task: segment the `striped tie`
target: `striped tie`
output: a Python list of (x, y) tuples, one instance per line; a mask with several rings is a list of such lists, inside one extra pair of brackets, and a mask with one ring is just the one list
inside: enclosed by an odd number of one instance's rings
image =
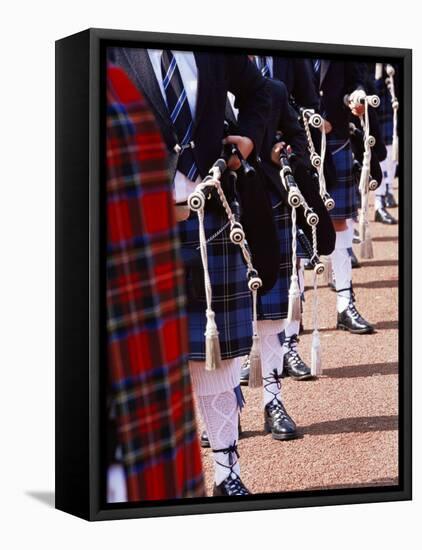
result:
[(319, 76), (320, 72), (321, 64), (321, 60), (319, 59), (315, 59), (313, 62), (314, 71), (317, 76)]
[(178, 170), (184, 174), (190, 181), (195, 181), (199, 173), (193, 155), (192, 149), (189, 145), (191, 141), (193, 124), (193, 120), (189, 105), (185, 88), (173, 53), (169, 50), (163, 50), (161, 58), (161, 67), (163, 80), (163, 84), (167, 101), (167, 107), (179, 141), (179, 145), (182, 147), (177, 166)]
[(270, 68), (268, 62), (268, 60), (266, 56), (258, 56), (258, 68), (260, 69), (262, 76), (266, 77), (270, 77)]

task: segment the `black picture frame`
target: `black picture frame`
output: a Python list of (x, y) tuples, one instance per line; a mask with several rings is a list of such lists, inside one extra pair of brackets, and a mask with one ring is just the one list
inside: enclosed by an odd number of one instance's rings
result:
[[(326, 44), (99, 29), (89, 29), (56, 42), (56, 508), (88, 520), (99, 520), (331, 505), (408, 500), (412, 498), (412, 403), (411, 342), (412, 326), (411, 223), (412, 109), (412, 50), (406, 49)], [(141, 47), (162, 44), (181, 48), (239, 50), (255, 53), (281, 52), (285, 55), (316, 57), (393, 60), (402, 66), (400, 118), (400, 142), (399, 311), (399, 481), (397, 486), (308, 491), (258, 495), (240, 499), (207, 498), (168, 502), (106, 505), (102, 488), (101, 437), (101, 389), (104, 378), (104, 312), (105, 300), (103, 244), (104, 240), (104, 197), (101, 189), (103, 140), (104, 50), (107, 45), (135, 45)]]

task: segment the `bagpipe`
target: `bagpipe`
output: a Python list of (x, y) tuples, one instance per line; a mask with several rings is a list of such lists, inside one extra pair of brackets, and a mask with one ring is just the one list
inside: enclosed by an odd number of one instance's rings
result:
[[(359, 187), (361, 198), (361, 208), (359, 220), (359, 230), (361, 243), (360, 248), (361, 257), (368, 259), (373, 258), (373, 249), (371, 236), (369, 230), (368, 216), (369, 200), (369, 191), (377, 188), (378, 184), (377, 180), (371, 177), (371, 166), (374, 170), (374, 164), (371, 165), (371, 150), (376, 144), (376, 139), (370, 132), (370, 124), (369, 107), (377, 108), (380, 104), (380, 98), (376, 95), (366, 95), (363, 90), (357, 90), (350, 95), (344, 96), (344, 103), (351, 109), (359, 105), (364, 105), (364, 113), (359, 116), (362, 129), (361, 135), (363, 146), (363, 151), (360, 174)], [(351, 128), (352, 134), (357, 132)]]
[[(262, 371), (260, 363), (259, 338), (257, 330), (257, 301), (258, 291), (263, 292), (270, 290), (277, 280), (280, 262), (280, 248), (269, 198), (264, 192), (264, 186), (256, 169), (241, 154), (236, 145), (228, 143), (223, 146), (220, 156), (215, 162), (203, 180), (188, 197), (187, 203), (190, 210), (197, 213), (199, 226), (199, 247), (204, 276), (204, 281), (206, 304), (206, 328), (205, 332), (206, 348), (205, 368), (210, 371), (220, 367), (221, 357), (218, 330), (215, 320), (215, 314), (212, 308), (212, 288), (208, 268), (207, 243), (204, 226), (204, 218), (209, 199), (217, 201), (222, 208), (228, 220), (230, 241), (235, 245), (239, 246), (246, 266), (246, 276), (252, 296), (253, 313), (252, 320), (253, 341), (250, 356), (251, 369), (250, 374), (250, 386), (258, 386), (262, 384)], [(265, 247), (252, 231), (248, 232), (253, 220), (261, 222), (260, 235), (265, 235), (266, 240)], [(229, 169), (228, 162), (233, 155), (240, 161), (240, 167), (237, 172)]]
[(391, 101), (393, 112), (393, 133), (392, 140), (393, 160), (398, 161), (399, 152), (397, 127), (398, 123), (398, 113), (399, 103), (395, 93), (395, 89), (394, 80), (395, 70), (393, 66), (387, 63), (386, 68), (387, 77), (385, 81), (391, 96)]
[[(350, 141), (354, 158), (353, 163), (353, 172), (354, 176), (359, 184), (361, 174), (364, 154), (364, 132), (360, 129), (351, 121), (349, 124), (349, 131)], [(375, 191), (381, 184), (383, 175), (378, 158), (378, 154), (372, 149), (370, 161), (370, 169), (368, 187), (370, 191)], [(371, 139), (371, 143), (374, 143), (373, 147), (375, 147), (375, 143)]]
[[(327, 190), (327, 186), (325, 174), (326, 144), (326, 136), (324, 123), (322, 117), (312, 109), (304, 108), (299, 108), (308, 143), (308, 148), (310, 155), (310, 161), (312, 165), (317, 172), (318, 176), (319, 188), (320, 195), (323, 201), (325, 206), (328, 211), (332, 210), (335, 206), (335, 202), (329, 194)], [(320, 130), (320, 154), (317, 153), (315, 145), (315, 140), (311, 132), (311, 128)]]
[[(313, 334), (311, 352), (311, 371), (314, 377), (322, 373), (320, 342), (318, 327), (318, 300), (317, 289), (318, 285), (317, 276), (324, 273), (325, 267), (319, 256), (318, 247), (317, 229), (320, 219), (318, 215), (306, 200), (293, 174), (291, 161), (295, 162), (295, 157), (290, 148), (281, 142), (278, 150), (279, 158), (281, 183), (287, 194), (287, 201), (291, 208), (292, 236), (292, 272), (289, 290), (288, 313), (288, 322), (301, 320), (301, 294), (299, 284), (297, 266), (297, 247), (298, 243), (307, 255), (313, 267), (313, 287), (314, 291), (313, 310)], [(302, 212), (307, 224), (311, 231), (311, 239), (309, 239), (304, 230), (297, 225), (298, 212)], [(333, 229), (334, 240), (330, 254), (334, 248), (335, 240), (335, 234)], [(277, 135), (277, 140), (281, 139)]]

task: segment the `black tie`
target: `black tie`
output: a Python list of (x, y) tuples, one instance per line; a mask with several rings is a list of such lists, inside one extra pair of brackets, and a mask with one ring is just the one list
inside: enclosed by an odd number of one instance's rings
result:
[(163, 50), (161, 58), (161, 65), (163, 84), (167, 100), (167, 105), (171, 120), (175, 128), (181, 149), (177, 167), (189, 180), (195, 181), (198, 175), (198, 170), (194, 158), (191, 146), (191, 141), (193, 122), (185, 88), (173, 53), (169, 50)]

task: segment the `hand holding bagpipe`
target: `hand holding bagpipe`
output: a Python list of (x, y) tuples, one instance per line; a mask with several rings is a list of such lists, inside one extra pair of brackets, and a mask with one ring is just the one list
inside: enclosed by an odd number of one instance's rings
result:
[[(188, 200), (188, 205), (191, 210), (198, 211), (203, 208), (207, 197), (215, 187), (215, 180), (220, 181), (224, 173), (229, 169), (234, 170), (233, 165), (238, 167), (237, 169), (242, 171), (246, 177), (251, 177), (255, 175), (255, 169), (245, 159), (238, 146), (239, 139), (249, 139), (238, 136), (227, 136), (223, 142), (223, 148), (220, 156), (213, 164), (204, 180), (199, 184), (194, 192), (189, 195)], [(225, 124), (225, 130), (229, 127)]]
[(255, 175), (255, 169), (247, 162), (246, 158), (252, 153), (254, 145), (251, 139), (244, 136), (234, 135), (230, 135), (231, 131), (230, 125), (226, 120), (224, 123), (224, 132), (225, 138), (223, 141), (223, 155), (226, 159), (228, 166), (231, 170), (237, 170), (241, 169), (246, 176), (251, 177)]
[(287, 146), (285, 142), (280, 141), (280, 134), (276, 134), (276, 140), (278, 141), (273, 148), (271, 158), (279, 166), (281, 166), (280, 175), (282, 183), (288, 195), (288, 203), (292, 208), (296, 208), (302, 205), (305, 211), (305, 215), (308, 225), (313, 226), (317, 225), (319, 220), (318, 216), (306, 202), (294, 177), (291, 165), (291, 161), (295, 159), (296, 155), (292, 151), (291, 147)]
[(351, 93), (344, 96), (344, 102), (346, 106), (350, 108), (353, 114), (360, 117), (364, 114), (367, 107), (368, 106), (375, 108), (379, 107), (380, 103), (380, 98), (376, 95), (366, 95), (365, 91), (358, 89)]

